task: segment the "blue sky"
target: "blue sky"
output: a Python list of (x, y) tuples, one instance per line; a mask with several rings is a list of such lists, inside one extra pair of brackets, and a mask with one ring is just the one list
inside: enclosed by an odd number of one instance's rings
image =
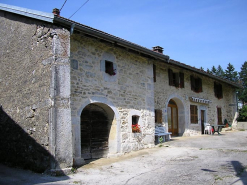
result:
[[(135, 43), (147, 48), (151, 48), (158, 45), (164, 48), (164, 54), (169, 55), (171, 59), (199, 68), (202, 67), (206, 70), (207, 68), (211, 69), (213, 65), (216, 67), (220, 64), (225, 70), (228, 63), (234, 64), (235, 70), (239, 71), (242, 65), (247, 59), (247, 0), (89, 0), (71, 19), (73, 20)], [(0, 3), (8, 4), (46, 12), (51, 12), (53, 8), (61, 8), (65, 0), (0, 0)], [(67, 0), (61, 12), (61, 16), (68, 18), (87, 0)]]

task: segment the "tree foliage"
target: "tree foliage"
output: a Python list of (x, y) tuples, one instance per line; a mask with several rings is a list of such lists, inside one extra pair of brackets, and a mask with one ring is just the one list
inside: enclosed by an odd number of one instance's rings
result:
[(234, 82), (238, 82), (238, 72), (236, 71), (235, 70), (234, 66), (230, 63), (229, 63), (226, 70), (225, 70), (224, 74), (224, 78), (226, 79)]
[(243, 87), (243, 89), (240, 89), (238, 95), (239, 99), (244, 103), (245, 102), (247, 102), (247, 61), (245, 61), (241, 68), (241, 70), (239, 74), (239, 79), (240, 83)]
[(242, 107), (243, 108), (239, 110), (239, 116), (237, 120), (240, 121), (247, 121), (247, 105), (246, 105)]

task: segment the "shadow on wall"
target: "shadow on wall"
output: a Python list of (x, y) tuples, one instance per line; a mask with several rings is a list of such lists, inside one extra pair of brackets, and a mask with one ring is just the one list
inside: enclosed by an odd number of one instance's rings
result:
[(47, 173), (51, 169), (51, 164), (56, 162), (53, 156), (44, 148), (39, 144), (31, 137), (5, 112), (0, 105), (0, 163), (2, 163), (12, 167), (19, 167), (41, 173), (46, 171)]

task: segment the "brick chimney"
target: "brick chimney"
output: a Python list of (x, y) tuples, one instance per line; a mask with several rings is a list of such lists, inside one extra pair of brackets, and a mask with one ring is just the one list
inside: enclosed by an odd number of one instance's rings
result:
[(54, 8), (52, 13), (55, 15), (60, 16), (60, 10), (56, 8)]
[(155, 46), (154, 48), (153, 46), (153, 51), (155, 51), (155, 52), (163, 54), (163, 48), (159, 46)]

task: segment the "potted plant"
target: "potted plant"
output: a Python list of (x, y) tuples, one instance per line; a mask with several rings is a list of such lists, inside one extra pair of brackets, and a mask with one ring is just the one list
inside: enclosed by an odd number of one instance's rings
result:
[(132, 133), (140, 133), (142, 131), (140, 129), (140, 125), (136, 124), (133, 124), (132, 127)]

